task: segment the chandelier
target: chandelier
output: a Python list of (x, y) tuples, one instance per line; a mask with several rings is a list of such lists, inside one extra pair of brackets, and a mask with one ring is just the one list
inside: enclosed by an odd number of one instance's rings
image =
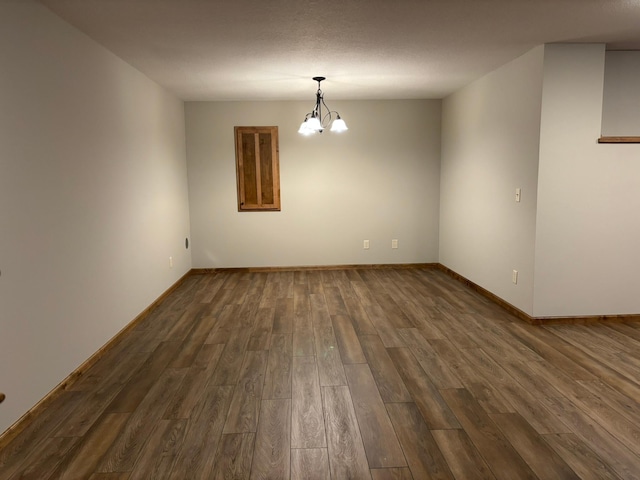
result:
[[(324, 102), (323, 93), (320, 87), (321, 82), (326, 78), (318, 76), (312, 79), (318, 82), (318, 88), (316, 94), (316, 104), (312, 111), (306, 114), (304, 120), (300, 126), (298, 133), (305, 135), (310, 135), (316, 133), (321, 133), (330, 126), (330, 131), (335, 132), (342, 132), (348, 129), (345, 123), (341, 118), (337, 111), (331, 111)], [(326, 112), (323, 115), (323, 106)]]

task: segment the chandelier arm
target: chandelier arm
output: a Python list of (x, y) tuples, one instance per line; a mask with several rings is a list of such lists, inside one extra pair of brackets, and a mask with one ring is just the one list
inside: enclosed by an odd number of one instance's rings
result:
[(330, 124), (333, 119), (333, 113), (336, 113), (336, 115), (339, 115), (337, 111), (332, 111), (326, 104), (323, 97), (321, 97), (322, 104), (325, 108), (327, 112), (323, 117), (321, 121), (323, 128), (326, 128)]

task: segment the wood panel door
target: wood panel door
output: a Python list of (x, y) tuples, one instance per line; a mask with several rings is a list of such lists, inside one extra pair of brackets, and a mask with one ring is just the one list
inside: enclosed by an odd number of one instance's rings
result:
[(234, 126), (236, 142), (236, 157), (238, 201), (238, 211), (280, 211), (279, 151), (278, 140), (278, 126), (258, 127), (244, 127)]

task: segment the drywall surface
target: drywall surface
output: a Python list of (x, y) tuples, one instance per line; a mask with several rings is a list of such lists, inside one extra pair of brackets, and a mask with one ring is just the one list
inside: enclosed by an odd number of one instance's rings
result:
[[(183, 245), (189, 226), (183, 103), (35, 2), (0, 2), (0, 389), (8, 396), (0, 408), (0, 433), (7, 428), (191, 268), (190, 253)], [(174, 268), (169, 268), (169, 256), (173, 256)]]
[[(537, 178), (542, 77), (543, 47), (538, 47), (460, 90), (443, 101), (442, 139), (441, 191), (439, 257), (441, 263), (531, 315), (533, 306), (533, 276)], [(518, 284), (512, 282), (512, 270), (518, 270)], [(521, 189), (521, 202), (515, 202), (516, 187)]]
[(597, 145), (601, 129), (605, 50), (603, 45), (545, 45), (537, 216), (534, 315), (539, 316), (563, 316), (640, 313), (640, 256), (637, 249), (640, 244), (640, 145)]
[(601, 135), (608, 136), (640, 136), (640, 51), (607, 51), (605, 55), (604, 88)]
[[(194, 267), (286, 266), (438, 262), (439, 159), (440, 149), (440, 101), (331, 101), (331, 82), (322, 85), (329, 108), (338, 110), (350, 129), (341, 135), (328, 132), (312, 137), (303, 137), (297, 130), (306, 113), (313, 107), (314, 89), (310, 83), (310, 102), (189, 102), (185, 103), (191, 226)], [(279, 126), (279, 139), (282, 210), (278, 212), (237, 212), (237, 204), (234, 135), (234, 126), (262, 126)], [(391, 239), (398, 239), (399, 249), (391, 249)], [(370, 240), (370, 249), (363, 250), (364, 239)]]

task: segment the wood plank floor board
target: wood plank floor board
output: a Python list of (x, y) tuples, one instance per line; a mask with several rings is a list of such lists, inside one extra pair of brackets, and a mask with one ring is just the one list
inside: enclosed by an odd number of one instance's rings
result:
[(17, 474), (10, 477), (0, 477), (3, 478), (33, 480), (47, 479), (51, 476), (67, 454), (78, 440), (78, 438), (72, 437), (50, 437), (40, 444), (37, 455), (27, 459), (24, 469)]
[(613, 389), (608, 385), (601, 381), (578, 381), (578, 383), (595, 398), (612, 406), (619, 412), (625, 416), (636, 425), (640, 425), (640, 399), (633, 399)]
[(407, 328), (405, 329), (399, 329), (398, 332), (405, 342), (427, 375), (438, 388), (463, 388), (462, 382), (457, 376), (449, 367), (438, 355), (429, 342), (423, 337), (418, 329), (414, 328)]
[(233, 393), (233, 386), (219, 386), (209, 385), (203, 393), (201, 400), (195, 407), (188, 423), (184, 441), (171, 472), (173, 477), (182, 479), (193, 478), (208, 478), (213, 468), (216, 453), (218, 449), (224, 424), (227, 416)]
[(322, 388), (323, 407), (325, 416), (330, 467), (332, 478), (340, 479), (345, 478), (356, 480), (364, 479), (370, 480), (371, 476), (361, 436), (348, 387), (344, 386), (330, 386)]
[(279, 287), (278, 294), (279, 298), (293, 298), (293, 292), (294, 280), (295, 276), (293, 271), (282, 271), (277, 274)]
[(294, 271), (294, 289), (296, 285), (301, 285), (308, 286), (308, 272), (305, 270), (298, 270)]
[(224, 280), (219, 274), (211, 274), (209, 275), (200, 275), (199, 278), (200, 282), (194, 288), (195, 290), (193, 302), (197, 303), (210, 303), (214, 296), (223, 285)]
[(217, 480), (249, 480), (254, 449), (255, 433), (222, 434), (222, 441), (217, 453), (213, 470), (213, 474), (210, 478)]
[(582, 480), (599, 480), (603, 479), (614, 480), (620, 480), (621, 478), (589, 448), (577, 438), (575, 434), (548, 434), (542, 436), (550, 446), (573, 470)]
[(569, 400), (562, 398), (547, 399), (555, 413), (563, 416), (577, 437), (588, 444), (591, 449), (601, 458), (622, 478), (626, 480), (640, 480), (640, 458), (629, 450), (628, 446), (617, 440), (614, 436), (592, 419), (589, 415), (573, 405)]
[(601, 349), (609, 351), (614, 354), (619, 353), (624, 353), (636, 360), (639, 358), (638, 349), (640, 346), (640, 342), (631, 337), (620, 333), (615, 330), (602, 325), (594, 324), (596, 325), (572, 325), (571, 328), (565, 330), (565, 332), (569, 332), (578, 339)]
[(375, 296), (369, 289), (366, 284), (363, 280), (352, 280), (351, 285), (353, 291), (360, 302), (364, 306), (368, 306), (377, 305), (376, 301)]
[(478, 451), (469, 438), (465, 431), (461, 429), (451, 429), (449, 430), (433, 430), (431, 432), (451, 471), (455, 478), (459, 480), (488, 480), (495, 479), (495, 477)]
[(321, 386), (346, 385), (346, 380), (336, 338), (332, 327), (329, 323), (329, 326), (321, 327), (314, 327), (315, 349)]
[(579, 480), (578, 476), (564, 461), (526, 421), (518, 414), (489, 414), (490, 418), (500, 429), (510, 443), (535, 473), (541, 478), (547, 477), (552, 478), (572, 479)]
[(331, 316), (334, 330), (340, 354), (343, 364), (366, 363), (366, 359), (363, 352), (357, 335), (353, 327), (351, 320), (348, 316), (340, 315)]
[(360, 337), (360, 342), (382, 398), (384, 402), (412, 402), (413, 400), (386, 349), (377, 335), (366, 335)]
[(325, 328), (331, 326), (331, 318), (324, 294), (309, 294), (311, 316), (313, 328)]
[(351, 290), (351, 279), (346, 270), (332, 270), (331, 274), (334, 286), (339, 289), (341, 297), (343, 294), (343, 289)]
[(614, 436), (618, 440), (629, 448), (634, 453), (640, 456), (640, 425), (635, 421), (631, 421), (626, 417), (600, 400), (592, 396), (581, 397), (579, 402), (574, 402), (575, 405), (585, 411), (589, 412), (588, 415), (602, 426)]
[(512, 480), (518, 478), (536, 479), (537, 477), (491, 419), (484, 411), (467, 390), (463, 389), (442, 390), (442, 395), (455, 414), (463, 428), (475, 446), (481, 454), (497, 479)]
[(513, 323), (506, 327), (517, 341), (525, 345), (548, 362), (557, 366), (576, 380), (595, 380), (597, 377), (587, 370), (570, 359), (559, 351), (554, 347), (549, 345), (540, 335), (544, 330), (528, 325)]
[(428, 427), (424, 421), (420, 412), (414, 403), (387, 403), (386, 407), (393, 425), (397, 434), (409, 467), (414, 479), (428, 479), (449, 480), (454, 478)]
[(379, 393), (368, 365), (364, 364), (344, 365), (355, 412), (370, 468), (403, 467), (407, 465), (406, 461), (381, 397)]
[(162, 336), (160, 338), (162, 342), (183, 342), (185, 339), (194, 328), (194, 322), (196, 321), (202, 316), (207, 314), (206, 307), (199, 304), (197, 305), (189, 305), (178, 319), (178, 320), (172, 323), (166, 323), (168, 330), (166, 334), (164, 329), (159, 330), (159, 332)]
[(353, 293), (348, 296), (345, 295), (345, 289), (341, 289), (341, 294), (347, 310), (348, 314), (352, 321), (355, 330), (358, 335), (377, 335), (377, 332), (374, 326), (371, 322), (364, 308), (364, 307)]
[(321, 275), (319, 271), (309, 271), (307, 275), (308, 285), (310, 294), (323, 294), (322, 280)]
[(597, 378), (605, 382), (613, 388), (625, 395), (631, 398), (640, 398), (640, 385), (633, 380), (623, 375), (616, 370), (608, 366), (603, 362), (596, 358), (592, 357), (576, 346), (570, 345), (562, 347), (563, 353), (596, 375)]
[(383, 309), (378, 304), (374, 304), (370, 305), (363, 305), (364, 308), (371, 322), (374, 326), (378, 335), (382, 341), (385, 347), (389, 348), (396, 347), (404, 347), (405, 345), (396, 328), (392, 326)]
[(612, 323), (601, 326), (608, 330), (612, 330), (622, 335), (627, 338), (633, 338), (636, 342), (640, 342), (640, 328), (638, 328), (638, 323)]
[(238, 280), (236, 284), (233, 288), (232, 295), (232, 299), (230, 303), (235, 303), (239, 305), (245, 304), (247, 299), (250, 295), (249, 290), (251, 286), (251, 276), (254, 274), (248, 273), (242, 273), (237, 276)]
[(468, 356), (470, 362), (476, 364), (478, 375), (489, 384), (498, 386), (500, 394), (512, 405), (516, 412), (520, 413), (535, 428), (538, 433), (570, 433), (568, 426), (542, 402), (537, 398), (533, 392), (529, 391), (512, 378), (507, 371), (488, 355), (480, 349), (469, 349), (462, 352)]
[(398, 307), (400, 308), (411, 323), (413, 328), (417, 328), (425, 339), (442, 339), (444, 336), (435, 323), (431, 321), (431, 317), (425, 313), (425, 309), (410, 301), (398, 301)]
[(298, 449), (319, 448), (326, 447), (326, 440), (324, 419), (319, 378), (315, 357), (294, 357), (293, 362), (292, 385), (292, 448)]
[(249, 350), (268, 350), (269, 348), (275, 313), (275, 308), (259, 308), (256, 314), (252, 328), (250, 339), (247, 348)]
[(43, 408), (39, 407), (0, 440), (0, 478), (128, 480), (135, 478), (207, 479), (212, 478), (395, 479), (564, 478), (640, 480), (640, 323), (543, 326), (528, 325), (444, 272), (430, 268), (349, 268), (293, 271), (225, 271), (189, 276), (141, 321), (102, 352), (101, 358), (52, 394)]
[(191, 366), (215, 324), (215, 317), (204, 316), (197, 319), (196, 323), (178, 349), (178, 353), (174, 357), (169, 366), (171, 368), (186, 368)]
[(494, 386), (479, 375), (475, 364), (466, 357), (460, 349), (456, 348), (452, 342), (447, 339), (431, 339), (429, 342), (436, 353), (458, 378), (460, 378), (465, 387), (470, 391), (478, 403), (489, 413), (502, 413), (515, 412), (515, 410), (506, 398), (500, 393), (499, 389)]
[(272, 334), (284, 334), (293, 332), (294, 304), (294, 300), (292, 296), (291, 298), (277, 298), (274, 316)]
[(247, 291), (247, 295), (254, 295), (261, 296), (268, 278), (264, 273), (257, 272), (251, 274), (250, 279), (250, 283), (249, 288)]
[(89, 477), (89, 480), (129, 480), (130, 472), (116, 472), (114, 473), (95, 473)]
[(261, 298), (261, 294), (247, 294), (243, 303), (239, 304), (239, 310), (234, 322), (235, 326), (239, 329), (246, 330), (250, 332), (255, 322), (255, 318), (260, 307)]
[(476, 314), (464, 314), (462, 317), (463, 321), (469, 325), (469, 330), (473, 332), (475, 338), (481, 341), (483, 350), (495, 357), (504, 358), (518, 358), (528, 362), (541, 361), (542, 357), (522, 343), (512, 341), (513, 337), (501, 324), (495, 321), (488, 321), (486, 317), (482, 317)]
[(187, 423), (187, 419), (174, 419), (170, 420), (160, 420), (151, 434), (150, 438), (135, 464), (134, 468), (129, 478), (132, 480), (143, 480), (151, 478), (155, 479), (170, 478), (170, 474), (177, 458), (178, 453), (183, 444)]
[(131, 472), (140, 453), (145, 446), (156, 423), (160, 421), (165, 410), (172, 397), (181, 383), (186, 373), (184, 369), (177, 370), (173, 369), (167, 369), (160, 376), (157, 381), (148, 391), (136, 409), (130, 416), (120, 435), (116, 439), (109, 450), (102, 459), (97, 469), (98, 472)]
[(188, 418), (195, 404), (198, 400), (209, 379), (210, 372), (203, 368), (193, 368), (187, 370), (182, 382), (166, 409), (163, 418), (168, 419)]
[(439, 429), (460, 428), (458, 420), (442, 397), (439, 391), (426, 374), (408, 348), (390, 348), (388, 352), (410, 394), (420, 411), (426, 423), (430, 429)]
[(372, 271), (379, 284), (383, 287), (384, 291), (397, 305), (401, 302), (410, 302), (421, 295), (412, 288), (410, 283), (406, 281), (404, 277), (399, 275), (395, 275), (396, 271)]
[(215, 317), (214, 325), (211, 330), (204, 343), (207, 344), (225, 344), (233, 333), (238, 330), (237, 319), (240, 309), (240, 305), (228, 304), (223, 306)]
[[(530, 392), (535, 392), (548, 397), (556, 397), (562, 395), (556, 386), (558, 383), (552, 378), (540, 372), (541, 368), (547, 362), (525, 362), (508, 358), (502, 360), (502, 364), (509, 375), (513, 379), (526, 390)], [(579, 385), (567, 378), (567, 383), (579, 389)], [(535, 365), (538, 365), (537, 370)]]
[(586, 411), (603, 426), (609, 425), (611, 430), (615, 432), (617, 437), (621, 439), (632, 439), (632, 445), (636, 443), (636, 438), (640, 438), (640, 433), (635, 426), (640, 425), (640, 403), (612, 389), (601, 381), (575, 381), (552, 364), (536, 362), (527, 366), (541, 376), (548, 376), (550, 380), (562, 394), (562, 396), (570, 400), (577, 406)]
[(105, 382), (106, 386), (97, 388), (94, 392), (88, 392), (84, 399), (79, 403), (74, 411), (73, 418), (69, 421), (62, 423), (58, 429), (51, 435), (57, 437), (83, 436), (91, 427), (94, 423), (102, 414), (106, 408), (116, 395), (122, 390), (123, 386), (120, 382), (115, 380), (111, 382)]
[(435, 309), (436, 324), (442, 332), (445, 337), (461, 349), (479, 348), (478, 343), (467, 327), (467, 325), (459, 318), (463, 315), (454, 313), (442, 307), (436, 307)]
[(266, 399), (287, 398), (291, 398), (292, 355), (292, 334), (272, 334), (271, 343), (269, 350), (267, 367), (262, 398)]
[[(132, 345), (130, 349), (126, 350), (116, 349), (118, 353), (113, 356), (110, 351), (102, 357), (81, 376), (78, 381), (69, 386), (68, 390), (79, 391), (93, 390), (93, 391), (104, 388), (105, 384), (110, 384), (114, 382), (125, 384), (133, 374), (146, 361), (151, 352), (140, 351), (136, 351)], [(144, 332), (131, 331), (132, 338), (138, 338), (139, 334)]]
[(262, 397), (267, 360), (267, 352), (263, 351), (247, 351), (242, 367), (239, 379), (234, 392), (227, 418), (223, 431), (224, 434), (237, 433), (246, 433), (255, 432), (257, 428), (258, 419)]
[(259, 306), (262, 308), (275, 308), (277, 303), (279, 286), (278, 284), (268, 278), (263, 289), (261, 301)]
[(371, 469), (372, 480), (414, 480), (410, 470), (407, 466), (402, 468), (381, 468)]
[(149, 390), (159, 378), (176, 353), (180, 345), (180, 342), (163, 342), (154, 351), (147, 360), (136, 372), (108, 406), (106, 411), (111, 413), (116, 412), (133, 412), (147, 394)]
[(291, 449), (291, 476), (292, 480), (331, 480), (328, 457), (328, 453), (326, 448), (315, 448), (311, 449)]
[(415, 326), (404, 313), (403, 311), (389, 294), (384, 293), (376, 295), (376, 301), (383, 311), (390, 325), (394, 328), (409, 328)]
[(226, 343), (220, 358), (209, 382), (216, 385), (236, 385), (241, 372), (242, 365), (249, 340), (251, 331), (247, 329), (234, 331)]
[[(583, 329), (586, 327), (579, 325), (557, 325), (553, 327), (553, 333), (561, 338), (565, 341), (581, 350), (592, 358), (598, 358), (600, 362), (624, 376), (632, 380), (637, 377), (637, 373), (640, 363), (640, 359), (634, 358), (632, 353), (627, 350), (626, 362), (620, 362), (618, 355), (620, 348), (617, 342), (613, 341), (609, 338), (598, 336)], [(545, 327), (549, 329), (552, 327)]]
[(279, 479), (286, 480), (290, 478), (291, 453), (291, 399), (276, 399), (274, 400), (262, 400), (258, 429), (256, 434), (251, 473), (251, 480), (266, 479)]
[(328, 286), (323, 284), (323, 290), (328, 311), (331, 316), (335, 316), (337, 315), (344, 316), (348, 315), (348, 312), (340, 291), (338, 287), (334, 286)]
[(188, 369), (180, 386), (166, 408), (163, 418), (167, 419), (190, 418), (194, 408), (200, 399), (208, 384), (213, 370), (217, 365), (217, 361), (220, 357), (222, 353), (224, 345), (220, 344), (211, 344), (212, 349), (208, 353), (209, 357), (209, 363), (206, 368), (195, 367)]
[(293, 348), (292, 346), (293, 356), (306, 356), (315, 355), (315, 341), (313, 327), (303, 328), (305, 327), (298, 327), (293, 334), (292, 340)]
[(20, 470), (29, 456), (34, 454), (39, 449), (41, 444), (49, 438), (53, 432), (60, 428), (61, 422), (70, 415), (81, 402), (87, 394), (86, 392), (67, 391), (63, 393), (53, 401), (49, 409), (29, 423), (26, 428), (17, 435), (10, 444), (0, 450), (0, 473), (7, 478)]
[(293, 313), (294, 317), (306, 317), (310, 311), (310, 307), (309, 288), (305, 281), (305, 283), (294, 283), (293, 288), (293, 298), (294, 302), (293, 307)]
[(115, 413), (111, 414), (105, 414), (97, 420), (89, 431), (84, 435), (61, 463), (52, 477), (62, 480), (69, 480), (83, 478), (87, 478), (95, 471), (99, 461), (120, 434), (131, 414), (127, 413)]

